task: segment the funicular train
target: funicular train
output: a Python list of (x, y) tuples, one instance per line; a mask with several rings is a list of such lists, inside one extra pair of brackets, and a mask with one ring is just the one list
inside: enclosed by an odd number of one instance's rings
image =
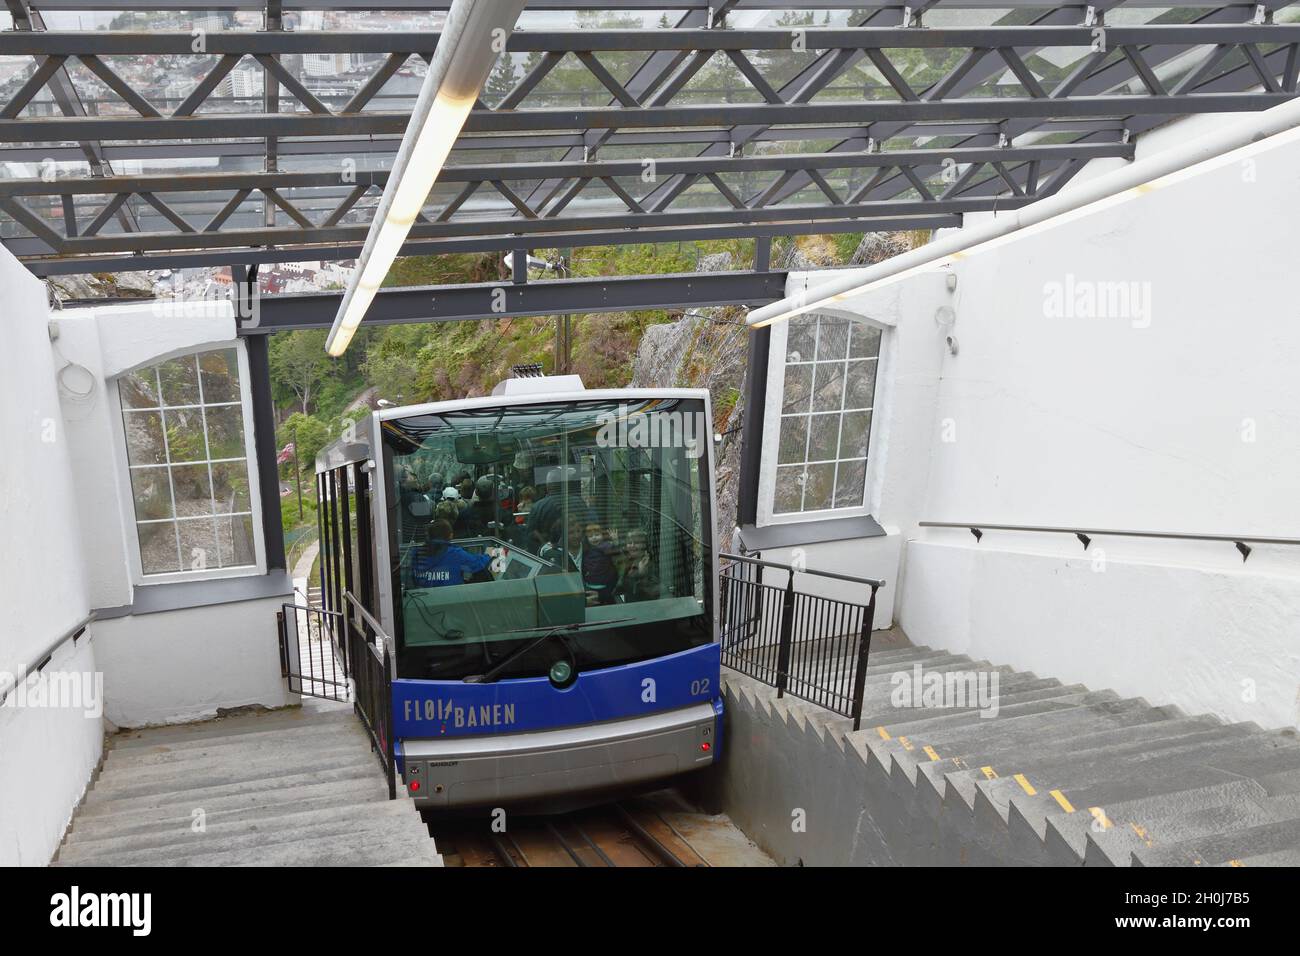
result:
[(391, 637), (396, 656), (389, 725), (400, 780), (421, 808), (446, 810), (502, 806), (564, 807), (599, 794), (649, 788), (712, 765), (720, 753), (723, 705), (720, 695), (711, 413), (707, 390), (585, 390), (578, 376), (509, 378), (490, 397), (377, 410), (317, 457), (318, 493), (344, 525), (321, 539), (325, 606), (366, 615)]

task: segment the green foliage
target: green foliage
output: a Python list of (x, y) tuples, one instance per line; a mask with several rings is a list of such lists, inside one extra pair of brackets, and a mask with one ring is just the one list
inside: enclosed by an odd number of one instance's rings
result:
[(295, 540), (315, 527), (317, 523), (317, 510), (315, 498), (314, 470), (303, 475), (303, 494), (302, 498), (303, 518), (299, 517), (297, 490), (290, 479), (291, 493), (280, 498), (280, 502), (282, 529), (286, 537), (286, 543), (290, 545)]
[[(375, 397), (406, 405), (484, 395), (509, 374), (511, 366), (536, 363), (553, 372), (557, 317), (496, 318), (487, 316), (476, 321), (361, 327), (344, 357), (335, 361), (324, 357), (324, 332), (278, 333), (272, 340), (272, 375), (278, 403), (298, 409), (277, 429), (279, 448), (289, 442), (296, 427), (303, 475), (313, 473), (316, 452), (338, 437), (346, 420), (355, 420), (368, 413), (368, 407), (343, 411), (370, 387)], [(753, 268), (754, 240), (735, 239), (566, 249), (533, 248), (533, 254), (552, 263), (564, 261), (560, 276), (585, 277), (680, 274), (698, 271), (705, 256), (729, 253), (731, 269)], [(571, 367), (590, 388), (621, 388), (629, 383), (640, 341), (649, 326), (681, 318), (681, 310), (571, 316)], [(500, 253), (406, 257), (396, 261), (384, 284), (408, 287), (494, 282), (507, 278)], [(773, 243), (774, 263), (786, 243), (794, 244), (811, 260), (823, 265), (846, 264), (862, 239), (861, 233), (792, 237)], [(736, 396), (723, 395), (718, 409), (723, 421)], [(702, 348), (698, 362), (708, 363), (708, 350)], [(689, 374), (705, 374), (691, 362)], [(549, 269), (543, 280), (557, 277)], [(299, 387), (310, 388), (305, 399)]]
[(864, 233), (841, 233), (833, 236), (832, 241), (838, 263), (843, 264), (848, 264), (862, 241)]
[[(333, 440), (335, 436), (328, 424), (313, 416), (295, 412), (288, 417), (277, 429), (277, 445), (281, 448), (293, 441), (296, 445), (299, 465), (303, 472), (314, 473), (315, 458), (318, 452)], [(281, 469), (290, 477), (293, 473), (293, 464), (290, 462)]]
[(288, 393), (295, 397), (302, 410), (306, 414), (318, 388), (330, 373), (335, 362), (325, 352), (326, 331), (322, 330), (301, 330), (274, 335), (268, 347), (270, 365), (273, 381), (280, 391), (277, 400), (284, 401)]

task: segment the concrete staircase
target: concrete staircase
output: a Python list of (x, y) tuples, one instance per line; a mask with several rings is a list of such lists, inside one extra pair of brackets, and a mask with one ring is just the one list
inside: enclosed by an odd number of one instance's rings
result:
[(122, 733), (110, 738), (103, 766), (74, 820), (53, 866), (229, 866), (254, 865), (441, 866), (443, 861), (417, 811), (399, 785), (397, 800), (388, 801), (386, 784), (367, 735), (350, 706), (309, 700), (300, 708)]
[[(1293, 731), (1267, 732), (1252, 724), (1232, 724), (1072, 685), (934, 649), (898, 645), (871, 654), (861, 731), (851, 732), (851, 722), (813, 705), (775, 695), (775, 690), (724, 668), (730, 743), (723, 801), (736, 823), (782, 861), (813, 864), (1046, 865), (1300, 865), (1300, 744)], [(903, 709), (891, 703), (895, 673), (909, 674), (918, 662), (925, 672), (998, 671), (1000, 713), (983, 719), (977, 709)], [(808, 823), (804, 833), (790, 832), (790, 807), (803, 809)]]

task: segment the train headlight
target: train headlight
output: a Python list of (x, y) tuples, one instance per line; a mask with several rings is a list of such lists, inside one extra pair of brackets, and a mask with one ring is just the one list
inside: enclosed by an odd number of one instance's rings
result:
[(572, 664), (566, 660), (560, 660), (553, 663), (549, 671), (549, 678), (553, 684), (559, 687), (567, 686), (572, 680), (574, 676), (574, 670)]

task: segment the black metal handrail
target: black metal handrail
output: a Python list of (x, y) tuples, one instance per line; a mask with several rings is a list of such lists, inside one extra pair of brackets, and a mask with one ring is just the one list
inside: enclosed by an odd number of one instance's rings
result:
[[(776, 688), (778, 698), (788, 693), (853, 719), (854, 731), (860, 727), (877, 592), (885, 581), (785, 564), (747, 556), (722, 553), (719, 557), (733, 562), (720, 574), (722, 664)], [(870, 599), (864, 604), (795, 591), (796, 574), (807, 574), (870, 587)], [(788, 572), (784, 588), (763, 583), (762, 571), (769, 568)]]
[(1164, 532), (1061, 526), (1044, 526), (1016, 525), (980, 522), (948, 522), (922, 521), (917, 524), (922, 527), (964, 529), (970, 531), (977, 541), (981, 540), (985, 530), (1016, 532), (1069, 534), (1079, 539), (1086, 551), (1091, 543), (1093, 537), (1127, 537), (1233, 543), (1241, 555), (1244, 563), (1252, 552), (1249, 544), (1300, 546), (1300, 538), (1274, 537), (1249, 534), (1243, 535), (1185, 532)]
[(887, 582), (883, 579), (875, 579), (817, 569), (779, 563), (749, 556), (720, 552), (719, 557), (723, 559), (758, 566), (806, 574), (870, 586), (874, 588), (884, 587)]
[[(354, 708), (366, 727), (375, 750), (385, 771), (390, 799), (396, 798), (396, 743), (392, 733), (392, 685), (395, 675), (395, 643), (380, 624), (351, 592), (345, 589), (343, 595), (349, 606), (358, 615), (348, 614), (343, 616), (344, 630), (348, 643), (348, 663), (355, 690)], [(367, 628), (374, 634), (367, 635)]]
[(57, 639), (48, 645), (40, 652), (32, 657), (29, 663), (7, 680), (7, 687), (0, 683), (0, 705), (3, 705), (9, 694), (33, 674), (42, 670), (50, 661), (55, 653), (68, 641), (76, 641), (96, 618), (96, 612), (92, 610), (76, 624), (64, 630)]
[[(281, 672), (291, 692), (341, 702), (350, 702), (352, 690), (342, 644), (332, 623), (343, 616), (339, 613), (308, 605), (284, 603), (277, 615), (280, 637)], [(304, 622), (306, 637), (303, 641)]]

